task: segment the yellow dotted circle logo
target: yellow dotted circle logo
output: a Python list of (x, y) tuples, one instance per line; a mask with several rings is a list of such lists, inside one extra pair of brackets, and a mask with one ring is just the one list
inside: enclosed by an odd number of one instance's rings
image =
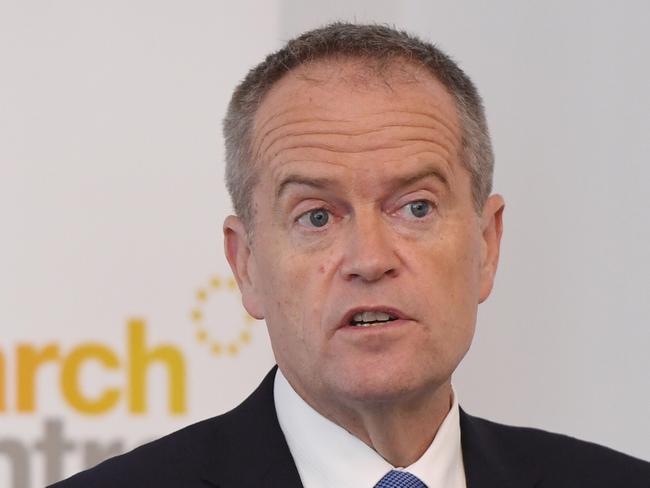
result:
[(244, 311), (243, 316), (243, 324), (233, 340), (225, 341), (220, 340), (211, 333), (206, 326), (206, 317), (205, 308), (211, 297), (218, 293), (238, 293), (237, 283), (233, 277), (223, 278), (215, 274), (209, 281), (207, 285), (198, 289), (195, 295), (195, 305), (191, 311), (191, 319), (195, 327), (196, 337), (199, 343), (207, 346), (212, 354), (216, 356), (228, 355), (233, 356), (237, 355), (243, 347), (251, 342), (252, 338), (251, 329), (256, 320)]

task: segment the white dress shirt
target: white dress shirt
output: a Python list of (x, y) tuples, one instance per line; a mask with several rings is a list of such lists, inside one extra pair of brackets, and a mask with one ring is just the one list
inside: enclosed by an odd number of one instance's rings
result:
[(432, 443), (417, 461), (406, 467), (394, 467), (367, 445), (344, 429), (321, 415), (307, 404), (294, 390), (278, 368), (274, 385), (274, 398), (279, 422), (305, 488), (371, 488), (391, 469), (402, 469), (418, 477), (430, 488), (466, 488), (461, 446), (458, 402), (454, 392), (452, 406), (440, 427)]

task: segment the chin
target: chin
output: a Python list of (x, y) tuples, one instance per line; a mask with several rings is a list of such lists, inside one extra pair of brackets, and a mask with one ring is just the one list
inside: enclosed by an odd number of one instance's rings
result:
[(332, 379), (331, 384), (341, 398), (346, 398), (349, 402), (381, 403), (399, 401), (433, 392), (447, 382), (448, 377), (439, 378), (435, 372), (425, 372), (417, 369), (388, 367), (384, 366), (379, 368), (357, 370), (354, 374), (350, 372)]

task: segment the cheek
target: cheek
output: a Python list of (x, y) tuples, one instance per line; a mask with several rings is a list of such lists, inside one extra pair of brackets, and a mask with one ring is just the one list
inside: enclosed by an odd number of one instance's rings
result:
[(425, 253), (425, 260), (420, 254), (420, 275), (427, 293), (419, 309), (423, 317), (427, 317), (427, 322), (429, 327), (427, 339), (423, 341), (421, 346), (426, 363), (434, 370), (442, 365), (451, 373), (469, 349), (475, 328), (479, 291), (476, 249), (470, 238), (442, 239)]
[(470, 295), (477, 287), (480, 274), (480, 266), (481, 242), (479, 234), (473, 225), (460, 225), (450, 233), (451, 236), (448, 240), (446, 248), (447, 262), (447, 271), (451, 277), (456, 277), (452, 281), (464, 291), (463, 295)]
[(283, 252), (274, 252), (270, 249), (264, 260), (266, 264), (262, 273), (266, 278), (262, 285), (264, 305), (267, 313), (266, 318), (270, 331), (282, 331), (284, 341), (289, 342), (298, 347), (312, 349), (309, 345), (317, 338), (322, 310), (323, 299), (325, 294), (323, 284), (325, 277), (329, 275), (330, 267), (327, 261), (315, 259), (307, 259), (303, 256), (295, 254), (287, 253), (285, 247)]
[(431, 310), (435, 310), (445, 318), (445, 322), (455, 322), (461, 319), (462, 314), (474, 314), (478, 301), (480, 272), (479, 261), (480, 246), (478, 241), (474, 235), (466, 229), (461, 228), (441, 234), (429, 242), (422, 242), (418, 248), (409, 257), (410, 266), (420, 277), (427, 299), (427, 305)]

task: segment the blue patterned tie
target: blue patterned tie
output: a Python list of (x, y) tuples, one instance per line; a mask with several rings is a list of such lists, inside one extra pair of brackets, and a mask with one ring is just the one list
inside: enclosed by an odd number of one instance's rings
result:
[(417, 477), (407, 472), (398, 470), (391, 470), (376, 484), (374, 488), (427, 488), (427, 486)]

